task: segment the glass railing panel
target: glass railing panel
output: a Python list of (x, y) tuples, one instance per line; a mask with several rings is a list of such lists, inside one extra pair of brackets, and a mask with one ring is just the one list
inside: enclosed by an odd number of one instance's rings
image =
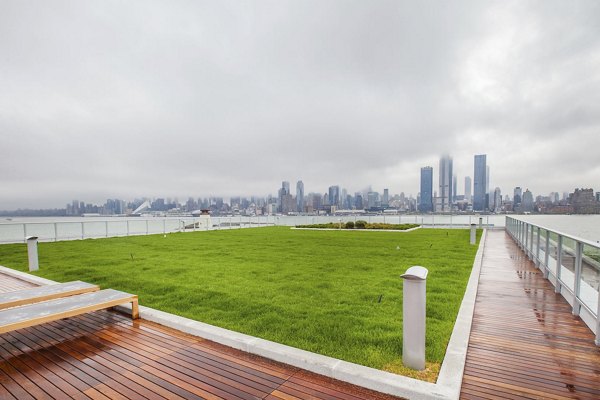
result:
[(598, 306), (598, 292), (600, 289), (600, 247), (583, 244), (582, 255), (582, 265), (580, 287), (579, 296), (583, 303), (595, 313), (597, 312)]
[(126, 236), (127, 234), (127, 222), (125, 221), (116, 220), (114, 221), (108, 221), (108, 237), (122, 236)]
[(40, 224), (27, 224), (26, 229), (26, 236), (37, 236), (39, 241), (52, 241), (55, 239), (55, 235), (54, 224), (52, 223), (45, 224), (44, 222)]
[(0, 224), (0, 243), (6, 243), (17, 242), (19, 241), (24, 242), (25, 238), (24, 225), (22, 224)]
[(106, 237), (106, 221), (83, 221), (84, 227), (84, 238), (95, 238)]
[(82, 239), (82, 224), (78, 222), (61, 222), (56, 224), (56, 228), (58, 240), (65, 240)]
[(540, 229), (539, 235), (540, 239), (539, 244), (540, 242), (539, 253), (539, 260), (540, 266), (546, 266), (545, 264), (546, 244), (546, 238), (547, 234), (545, 229)]
[(132, 235), (141, 235), (146, 234), (146, 221), (144, 220), (130, 220), (129, 223), (129, 234)]
[[(556, 277), (557, 273), (558, 246), (558, 235), (550, 231), (549, 236), (550, 240), (548, 250), (549, 254), (548, 255), (548, 266), (549, 272), (551, 276)], [(555, 284), (556, 282), (555, 280), (551, 281)]]
[(562, 248), (561, 257), (561, 272), (560, 274), (563, 285), (567, 287), (572, 291), (574, 290), (574, 279), (576, 255), (576, 244), (574, 240), (570, 238), (563, 236)]

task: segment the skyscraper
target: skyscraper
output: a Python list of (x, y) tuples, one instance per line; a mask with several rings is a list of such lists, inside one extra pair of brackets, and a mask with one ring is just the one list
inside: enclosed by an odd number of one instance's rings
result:
[(433, 167), (422, 167), (421, 170), (420, 197), (418, 208), (419, 212), (429, 212), (433, 211)]
[(522, 200), (522, 188), (520, 187), (516, 187), (514, 188), (513, 199), (513, 206), (515, 209), (521, 204)]
[(486, 154), (480, 155), (474, 155), (474, 185), (473, 208), (474, 211), (483, 211), (487, 209), (486, 204), (486, 190), (487, 184), (486, 179), (487, 175)]
[(441, 211), (450, 211), (453, 197), (453, 160), (449, 155), (445, 155), (440, 159), (439, 166), (439, 193), (438, 193), (440, 204)]
[(456, 202), (457, 192), (457, 176), (455, 175), (453, 175), (452, 182), (452, 193), (451, 204), (453, 204)]
[(282, 187), (279, 189), (278, 194), (277, 208), (279, 212), (283, 212), (283, 202), (284, 196), (292, 194), (290, 192), (290, 185), (288, 181), (283, 181), (282, 183)]
[(339, 207), (340, 199), (340, 190), (339, 186), (335, 185), (336, 186), (330, 186), (328, 192), (329, 201), (329, 205)]
[(389, 205), (389, 190), (386, 188), (383, 193), (382, 204), (383, 207), (388, 207)]
[(465, 180), (465, 191), (464, 189), (465, 198), (470, 204), (472, 200), (472, 182), (470, 177), (466, 175)]
[(304, 212), (304, 185), (303, 183), (300, 179), (298, 182), (297, 180), (296, 191), (296, 199), (297, 211), (301, 213)]

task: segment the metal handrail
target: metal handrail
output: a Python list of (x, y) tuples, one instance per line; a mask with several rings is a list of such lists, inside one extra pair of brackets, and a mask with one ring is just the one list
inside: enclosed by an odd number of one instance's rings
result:
[[(584, 246), (592, 247), (600, 252), (600, 245), (589, 240), (570, 235), (556, 230), (507, 216), (506, 220), (505, 229), (526, 254), (543, 273), (545, 278), (555, 285), (555, 293), (560, 293), (571, 304), (573, 315), (580, 317), (596, 335), (595, 343), (600, 347), (600, 286), (597, 290), (583, 279), (582, 271), (584, 262), (593, 268), (598, 269), (598, 263), (587, 259), (583, 251)], [(562, 274), (563, 267), (570, 274), (570, 269), (563, 265), (563, 251), (571, 254), (575, 257), (573, 268), (573, 282), (566, 281)], [(573, 249), (565, 248), (573, 251), (564, 250), (564, 238), (571, 240), (575, 245)], [(597, 309), (593, 310), (587, 301), (595, 295), (597, 300)], [(541, 234), (545, 232), (544, 255), (541, 255)], [(555, 259), (550, 256), (550, 250), (552, 243), (556, 249)], [(583, 288), (586, 292), (588, 300), (581, 298)], [(555, 263), (556, 268), (554, 271), (550, 268), (551, 260)], [(551, 233), (557, 236), (556, 242), (550, 239)]]

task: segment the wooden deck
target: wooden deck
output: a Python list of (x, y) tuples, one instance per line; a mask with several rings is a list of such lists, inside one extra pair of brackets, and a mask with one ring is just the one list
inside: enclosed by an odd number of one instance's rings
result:
[(493, 231), (488, 232), (462, 388), (461, 398), (515, 399), (519, 398), (550, 399), (600, 399), (600, 349), (594, 345), (594, 335), (579, 318), (572, 316), (569, 304), (559, 295), (554, 293), (554, 288), (504, 231)]
[[(0, 399), (157, 399), (265, 399), (390, 400), (394, 398), (261, 358), (143, 320), (132, 321), (128, 316), (105, 310), (18, 330), (0, 335)], [(33, 285), (0, 274), (0, 292), (26, 288)]]

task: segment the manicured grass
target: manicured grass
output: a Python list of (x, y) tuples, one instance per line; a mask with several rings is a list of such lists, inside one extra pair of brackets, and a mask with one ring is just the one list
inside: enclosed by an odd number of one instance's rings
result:
[[(40, 269), (36, 274), (57, 281), (81, 280), (137, 294), (141, 304), (229, 329), (367, 366), (411, 375), (402, 365), (402, 284), (400, 276), (409, 266), (420, 265), (430, 269), (427, 284), (427, 358), (429, 371), (419, 376), (433, 379), (445, 352), (476, 253), (476, 246), (469, 246), (469, 230), (420, 229), (410, 232), (374, 232), (293, 230), (283, 227), (185, 233), (49, 243), (39, 243)], [(26, 246), (22, 244), (0, 245), (0, 265), (23, 271), (27, 270)]]

